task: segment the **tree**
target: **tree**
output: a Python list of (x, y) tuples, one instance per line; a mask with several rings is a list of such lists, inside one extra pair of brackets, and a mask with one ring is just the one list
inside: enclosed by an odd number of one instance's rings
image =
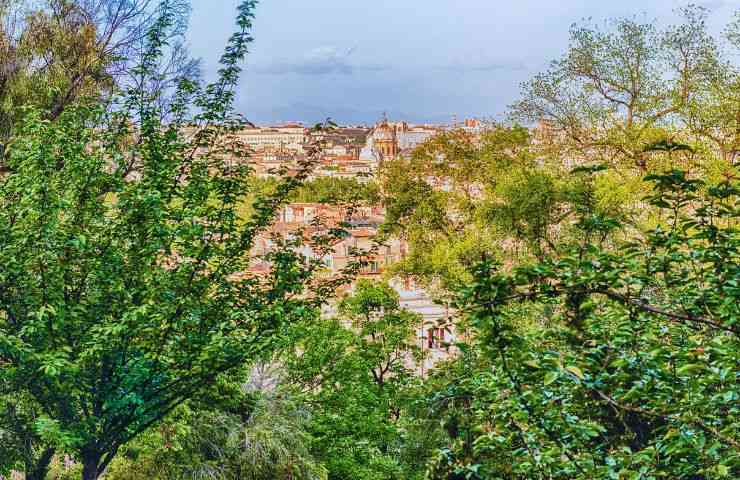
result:
[(362, 354), (370, 364), (370, 372), (379, 388), (384, 389), (389, 380), (404, 382), (410, 371), (411, 362), (416, 360), (419, 354), (418, 348), (414, 343), (414, 327), (422, 323), (419, 316), (401, 308), (398, 293), (387, 283), (374, 282), (360, 279), (357, 283), (353, 294), (344, 298), (339, 305), (339, 311), (342, 316), (356, 331)]
[(543, 121), (547, 131), (558, 139), (557, 145), (564, 156), (579, 159), (588, 156), (592, 161), (646, 167), (646, 161), (641, 150), (644, 145), (667, 135), (663, 128), (685, 125), (686, 109), (703, 90), (705, 81), (716, 71), (720, 61), (716, 44), (706, 30), (706, 8), (690, 6), (680, 10), (684, 23), (661, 30), (652, 22), (626, 18), (615, 19), (603, 28), (587, 25), (571, 27), (569, 49), (562, 58), (551, 63), (550, 68), (523, 85), (522, 98), (512, 106), (512, 117), (526, 123)]
[[(737, 65), (731, 61), (725, 60), (717, 63), (715, 67), (707, 72), (698, 92), (690, 101), (685, 110), (686, 126), (692, 134), (707, 141), (723, 162), (737, 165), (737, 154), (740, 141), (738, 125), (740, 121), (740, 99), (738, 99), (738, 85), (740, 81), (740, 72)], [(740, 17), (737, 12), (733, 19), (728, 25), (725, 31), (726, 40), (735, 52), (740, 48)]]
[(527, 129), (519, 126), (498, 125), (481, 134), (479, 138), (463, 131), (443, 132), (419, 146), (410, 157), (385, 162), (380, 175), (384, 203), (387, 213), (381, 233), (398, 236), (408, 242), (409, 254), (394, 268), (397, 273), (412, 276), (422, 284), (444, 297), (445, 293), (469, 281), (468, 268), (484, 253), (508, 262), (553, 251), (558, 241), (554, 231), (572, 217), (568, 192), (577, 187), (575, 180), (562, 181), (563, 166), (552, 162), (542, 162), (535, 156), (537, 149)]
[[(233, 92), (249, 42), (255, 1), (244, 0), (238, 8), (236, 32), (222, 55), (219, 80), (205, 87), (183, 78), (174, 101), (163, 111), (158, 92), (141, 87), (159, 74), (159, 63), (177, 17), (176, 4), (164, 0), (147, 37), (148, 48), (134, 74), (144, 80), (130, 88), (125, 97), (109, 108), (81, 105), (65, 109), (55, 121), (49, 121), (48, 113), (29, 108), (6, 155), (10, 172), (0, 179), (0, 381), (5, 394), (26, 393), (40, 413), (32, 426), (46, 449), (71, 453), (82, 463), (84, 480), (99, 478), (121, 446), (147, 431), (181, 403), (200, 394), (224, 374), (274, 349), (286, 324), (306, 317), (335, 287), (306, 289), (320, 263), (304, 259), (295, 248), (302, 239), (280, 242), (265, 257), (272, 267), (266, 275), (249, 275), (251, 244), (273, 220), (276, 210), (308, 174), (315, 151), (297, 175), (285, 178), (271, 195), (256, 197), (251, 217), (240, 217), (241, 202), (249, 196), (250, 171), (239, 159), (245, 153), (223, 139), (243, 123), (232, 114)], [(313, 249), (321, 253), (331, 239), (317, 235)], [(38, 459), (38, 471), (44, 471), (46, 455)]]
[[(152, 0), (45, 0), (41, 2), (31, 2), (24, 0), (3, 0), (0, 4), (0, 138), (7, 139), (19, 119), (22, 105), (33, 105), (41, 109), (47, 118), (57, 118), (66, 107), (86, 98), (94, 100), (106, 95), (110, 96), (118, 88), (137, 80), (130, 77), (131, 66), (140, 60), (147, 32), (156, 19), (156, 3)], [(168, 61), (163, 63), (161, 77), (153, 78), (150, 86), (163, 89), (174, 86), (178, 78), (197, 76), (198, 63), (189, 58), (182, 39), (189, 11), (188, 2), (180, 0), (172, 3), (177, 19), (177, 26), (168, 32)]]
[(254, 390), (245, 384), (239, 386), (239, 392), (229, 392), (229, 407), (218, 402), (213, 404), (197, 401), (179, 410), (158, 427), (125, 448), (122, 453), (113, 463), (106, 477), (115, 480), (193, 478), (216, 479), (247, 478), (256, 480), (283, 479), (317, 480), (326, 478), (326, 470), (310, 453), (311, 438), (308, 433), (311, 417), (306, 407), (292, 401), (281, 392)]
[(380, 202), (380, 197), (377, 184), (373, 182), (361, 182), (353, 178), (333, 177), (318, 177), (304, 184), (295, 193), (293, 200), (300, 202), (355, 205), (358, 204), (374, 205)]
[(520, 267), (509, 273), (501, 272), (490, 260), (480, 263), (471, 286), (464, 291), (460, 305), (478, 331), (477, 344), (481, 368), (450, 385), (447, 399), (468, 398), (472, 440), (456, 443), (457, 431), (430, 470), (431, 478), (554, 478), (638, 478), (648, 474), (655, 478), (733, 478), (740, 473), (740, 432), (738, 428), (738, 318), (740, 234), (737, 228), (740, 187), (735, 179), (709, 185), (678, 170), (648, 177), (655, 187), (648, 203), (663, 212), (662, 221), (650, 231), (634, 235), (613, 249), (595, 242), (604, 228), (619, 229), (618, 222), (596, 222), (592, 216), (581, 218), (582, 239), (567, 255)]
[(2, 415), (0, 422), (0, 451), (2, 455), (0, 459), (0, 472), (5, 472), (18, 467), (26, 473), (26, 478), (31, 479), (43, 478), (47, 467), (54, 454), (54, 449), (44, 445), (34, 427), (34, 423), (41, 414), (36, 403), (29, 396), (26, 392), (15, 391), (3, 385), (2, 392), (13, 392), (0, 397), (0, 411)]
[(293, 351), (284, 357), (285, 372), (284, 388), (309, 405), (312, 418), (310, 430), (314, 438), (313, 452), (327, 467), (330, 479), (351, 478), (410, 478), (412, 473), (404, 470), (402, 455), (404, 448), (404, 422), (405, 396), (413, 382), (415, 361), (419, 359), (419, 348), (415, 344), (414, 328), (422, 322), (419, 316), (400, 307), (398, 294), (385, 283), (359, 280), (353, 293), (339, 303), (339, 319), (327, 319), (320, 322), (300, 325), (296, 332), (297, 342)]

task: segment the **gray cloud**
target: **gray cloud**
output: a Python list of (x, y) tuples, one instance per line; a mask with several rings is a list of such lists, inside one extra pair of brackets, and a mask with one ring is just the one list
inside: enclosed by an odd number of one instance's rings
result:
[(438, 67), (438, 69), (451, 71), (466, 72), (485, 72), (508, 71), (524, 71), (529, 70), (529, 67), (521, 61), (483, 61), (479, 62), (456, 62)]
[(299, 59), (277, 62), (270, 65), (256, 66), (254, 70), (258, 73), (277, 75), (293, 74), (302, 75), (328, 75), (333, 74), (350, 75), (357, 71), (378, 71), (388, 69), (381, 65), (360, 65), (350, 62), (350, 58), (355, 48), (343, 51), (333, 46), (325, 46), (316, 48), (307, 52)]
[[(293, 120), (319, 120), (329, 115), (341, 122), (375, 122), (384, 109), (394, 118), (402, 115), (412, 122), (455, 113), (458, 117), (490, 115), (503, 111), (520, 95), (518, 85), (567, 50), (569, 25), (586, 17), (600, 23), (605, 18), (638, 16), (658, 20), (661, 26), (676, 23), (675, 7), (701, 2), (715, 12), (708, 23), (711, 32), (718, 37), (740, 0), (621, 0), (617, 1), (571, 0), (466, 1), (410, 0), (373, 2), (371, 9), (363, 2), (343, 0), (323, 0), (316, 2), (301, 0), (283, 0), (278, 2), (260, 2), (254, 27), (255, 39), (239, 91), (238, 107), (251, 119), (262, 121)], [(221, 50), (230, 32), (237, 0), (191, 0), (194, 8), (189, 38), (194, 56), (203, 58), (208, 77), (213, 79)], [(358, 44), (361, 48), (353, 52), (346, 49)]]

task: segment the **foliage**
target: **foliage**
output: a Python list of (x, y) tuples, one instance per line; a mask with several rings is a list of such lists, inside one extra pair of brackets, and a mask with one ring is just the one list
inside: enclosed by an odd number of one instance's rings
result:
[(691, 5), (678, 11), (683, 20), (680, 24), (661, 29), (653, 22), (627, 18), (614, 19), (603, 26), (575, 25), (571, 28), (569, 49), (562, 58), (552, 62), (548, 70), (537, 75), (524, 85), (522, 98), (512, 106), (513, 118), (529, 123), (542, 121), (546, 131), (557, 136), (556, 146), (562, 156), (577, 158), (589, 157), (593, 160), (619, 165), (647, 167), (647, 159), (641, 153), (642, 146), (668, 134), (663, 128), (686, 125), (686, 110), (704, 94), (707, 81), (722, 70), (721, 53), (706, 27), (707, 9)]
[(362, 182), (354, 178), (332, 177), (319, 177), (306, 182), (297, 189), (291, 199), (296, 202), (313, 203), (344, 204), (359, 204), (374, 205), (380, 202), (378, 185), (373, 182)]
[[(448, 386), (447, 399), (468, 398), (467, 420), (475, 426), (464, 430), (473, 438), (453, 437), (430, 471), (430, 478), (657, 478), (733, 478), (740, 473), (740, 432), (738, 428), (738, 346), (740, 233), (736, 226), (740, 203), (740, 190), (736, 181), (707, 186), (679, 171), (649, 177), (656, 187), (648, 202), (666, 213), (661, 224), (615, 251), (600, 247), (589, 234), (594, 224), (583, 220), (584, 241), (565, 256), (516, 269), (512, 274), (499, 273), (491, 262), (481, 262), (475, 273), (475, 282), (465, 291), (462, 303), (479, 332), (477, 345), (486, 367)], [(521, 323), (521, 317), (534, 319), (534, 324)]]
[(2, 416), (0, 422), (0, 472), (7, 472), (15, 467), (23, 470), (29, 478), (43, 478), (43, 468), (38, 468), (38, 463), (49, 464), (55, 451), (40, 442), (39, 434), (33, 426), (42, 414), (38, 406), (26, 392), (15, 391), (8, 385), (3, 385), (2, 391), (6, 394), (0, 396), (0, 412)]
[[(30, 108), (7, 154), (10, 173), (0, 179), (0, 357), (2, 394), (26, 392), (40, 413), (31, 424), (43, 448), (70, 453), (83, 464), (83, 479), (97, 479), (123, 445), (150, 429), (176, 407), (216, 383), (223, 374), (273, 350), (287, 324), (310, 315), (333, 288), (306, 290), (319, 261), (307, 261), (294, 248), (299, 240), (280, 242), (265, 257), (272, 269), (265, 275), (249, 275), (250, 249), (256, 236), (262, 234), (292, 190), (309, 174), (310, 162), (295, 176), (284, 179), (273, 194), (256, 198), (252, 217), (239, 217), (240, 202), (249, 194), (250, 170), (239, 162), (224, 162), (223, 157), (244, 155), (219, 139), (242, 123), (232, 113), (233, 91), (248, 44), (255, 1), (241, 2), (236, 19), (238, 31), (230, 38), (217, 82), (205, 87), (184, 79), (179, 86), (176, 101), (162, 108), (158, 90), (147, 90), (148, 78), (159, 75), (157, 65), (177, 16), (176, 8), (165, 0), (148, 35), (148, 49), (134, 73), (142, 79), (113, 109), (70, 107), (55, 121), (48, 121), (43, 113)], [(316, 236), (314, 247), (320, 254), (332, 238)], [(190, 141), (182, 138), (185, 126), (196, 128)]]
[(305, 325), (296, 331), (298, 342), (293, 353), (285, 357), (286, 387), (312, 407), (311, 432), (315, 439), (313, 447), (315, 454), (327, 467), (330, 479), (354, 478), (361, 479), (405, 478), (400, 460), (404, 444), (403, 413), (405, 394), (413, 383), (413, 360), (419, 349), (414, 344), (414, 327), (420, 323), (418, 316), (401, 308), (397, 292), (386, 284), (364, 280), (359, 280), (354, 293), (344, 298), (339, 306), (340, 318), (323, 320), (317, 325)]
[[(291, 176), (262, 179), (253, 176), (232, 133), (246, 123), (231, 111), (241, 63), (249, 44), (254, 1), (242, 1), (217, 81), (205, 87), (193, 79), (180, 40), (187, 10), (180, 0), (167, 1), (150, 17), (147, 0), (87, 0), (39, 2), (19, 24), (15, 1), (0, 0), (0, 121), (6, 143), (0, 193), (0, 473), (22, 469), (28, 478), (105, 478), (397, 479), (727, 479), (740, 477), (740, 257), (738, 153), (738, 73), (723, 46), (706, 32), (707, 11), (694, 5), (681, 10), (682, 22), (666, 28), (629, 17), (602, 26), (574, 25), (567, 53), (524, 86), (522, 99), (513, 106), (512, 118), (537, 128), (498, 124), (479, 135), (460, 130), (442, 132), (420, 145), (410, 156), (383, 161), (376, 181), (310, 177), (321, 144), (309, 146), (308, 157)], [(265, 274), (251, 274), (253, 241), (267, 233), (278, 209), (288, 201), (386, 207), (380, 240), (401, 238), (410, 250), (390, 273), (412, 276), (437, 297), (456, 300), (458, 341), (451, 357), (419, 376), (421, 317), (403, 308), (398, 294), (389, 284), (361, 279), (336, 305), (323, 305), (348, 278), (326, 279), (321, 261), (304, 258), (300, 251), (326, 256), (345, 232), (311, 225), (316, 234), (277, 238), (262, 259), (271, 267)], [(112, 6), (126, 6), (121, 25), (133, 26), (130, 37), (111, 27)], [(731, 49), (740, 46), (740, 16), (730, 23), (725, 36)], [(254, 372), (267, 365), (276, 372), (257, 387)], [(66, 453), (78, 461), (70, 471), (60, 465)]]
[[(156, 19), (154, 0), (45, 0), (38, 2), (22, 0), (3, 0), (0, 4), (0, 122), (0, 138), (6, 139), (22, 116), (20, 107), (31, 104), (42, 110), (46, 118), (56, 118), (69, 106), (86, 100), (93, 101), (109, 96), (119, 87), (130, 82), (130, 68), (142, 55), (141, 48), (148, 30)], [(161, 87), (171, 86), (175, 79), (197, 75), (197, 63), (189, 59), (181, 38), (189, 9), (186, 1), (171, 2), (176, 11), (178, 28), (162, 33), (168, 35), (169, 62), (157, 82)]]
[(326, 471), (312, 457), (308, 449), (311, 442), (306, 430), (310, 419), (305, 408), (292, 402), (283, 396), (275, 393), (245, 390), (244, 414), (229, 413), (225, 409), (202, 405), (197, 409), (184, 408), (166, 422), (126, 448), (114, 463), (106, 477), (117, 480), (146, 478), (153, 479), (199, 478), (206, 479), (290, 479), (313, 480), (326, 478)]
[[(562, 166), (541, 162), (536, 157), (537, 147), (527, 129), (517, 126), (510, 127), (498, 126), (476, 138), (463, 131), (446, 132), (421, 145), (410, 158), (386, 162), (381, 173), (383, 197), (387, 212), (383, 230), (386, 235), (397, 235), (409, 243), (409, 255), (395, 266), (395, 272), (412, 276), (422, 284), (442, 294), (469, 282), (469, 268), (483, 256), (491, 256), (508, 263), (555, 253), (559, 243), (569, 238), (564, 234), (575, 213), (575, 192), (583, 188), (580, 177), (568, 178)], [(594, 191), (595, 201), (603, 200), (605, 210), (620, 204), (622, 198), (610, 199)]]

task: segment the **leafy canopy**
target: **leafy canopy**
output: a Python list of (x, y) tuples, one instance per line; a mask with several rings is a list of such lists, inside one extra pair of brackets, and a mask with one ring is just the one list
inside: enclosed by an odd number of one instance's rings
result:
[[(306, 290), (319, 264), (303, 259), (292, 242), (279, 242), (264, 258), (272, 268), (264, 275), (250, 275), (250, 250), (256, 237), (265, 231), (281, 204), (309, 172), (309, 160), (294, 177), (285, 178), (272, 193), (255, 197), (250, 217), (240, 215), (240, 205), (250, 194), (250, 171), (243, 160), (245, 153), (229, 142), (227, 134), (243, 124), (232, 112), (235, 85), (248, 47), (255, 1), (241, 1), (236, 18), (237, 30), (227, 44), (217, 82), (203, 87), (187, 79), (179, 83), (174, 102), (162, 104), (161, 91), (148, 89), (177, 16), (174, 4), (164, 0), (147, 38), (147, 52), (133, 73), (141, 80), (110, 108), (80, 106), (68, 109), (53, 123), (40, 111), (30, 108), (6, 155), (10, 172), (0, 179), (0, 376), (3, 393), (23, 392), (40, 413), (31, 424), (46, 451), (69, 452), (83, 464), (83, 478), (97, 479), (122, 446), (149, 429), (184, 401), (199, 395), (225, 373), (273, 350), (286, 323), (307, 317), (331, 290)], [(317, 236), (315, 250), (321, 254), (330, 239)]]
[[(464, 428), (454, 431), (431, 471), (432, 479), (464, 474), (471, 478), (734, 478), (740, 471), (739, 390), (738, 385), (740, 278), (740, 233), (736, 227), (740, 209), (740, 186), (735, 180), (708, 186), (678, 170), (647, 178), (655, 185), (648, 202), (665, 213), (660, 225), (616, 249), (601, 247), (590, 232), (597, 223), (582, 221), (583, 241), (566, 255), (501, 273), (490, 260), (479, 264), (460, 304), (478, 332), (474, 350), (462, 360), (477, 365), (475, 373), (460, 376), (437, 394), (453, 403), (468, 395), (468, 404), (462, 415)], [(448, 418), (460, 418), (460, 408), (439, 410)]]

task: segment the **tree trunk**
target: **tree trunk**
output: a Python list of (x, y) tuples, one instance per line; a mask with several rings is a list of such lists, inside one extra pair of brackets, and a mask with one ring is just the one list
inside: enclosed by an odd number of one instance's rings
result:
[(44, 480), (48, 471), (49, 466), (54, 454), (55, 450), (52, 448), (47, 448), (42, 454), (36, 462), (34, 466), (28, 469), (25, 476), (26, 480)]
[(97, 454), (87, 455), (83, 458), (83, 465), (82, 480), (97, 480), (99, 476), (102, 472), (99, 471), (99, 466), (101, 455)]

